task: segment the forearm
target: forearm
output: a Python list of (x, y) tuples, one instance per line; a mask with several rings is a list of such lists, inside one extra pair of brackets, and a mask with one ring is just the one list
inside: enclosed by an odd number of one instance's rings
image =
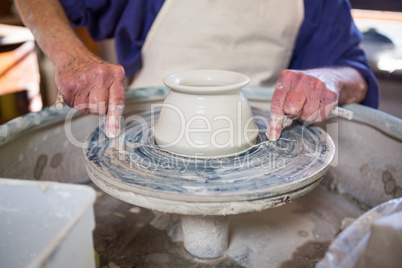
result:
[(29, 28), (30, 28), (35, 37), (36, 41), (42, 50), (50, 59), (55, 65), (60, 64), (68, 64), (67, 61), (71, 61), (76, 57), (85, 57), (90, 53), (79, 39), (71, 28), (66, 15), (61, 5), (58, 0), (15, 0), (15, 3), (18, 9), (23, 22)]

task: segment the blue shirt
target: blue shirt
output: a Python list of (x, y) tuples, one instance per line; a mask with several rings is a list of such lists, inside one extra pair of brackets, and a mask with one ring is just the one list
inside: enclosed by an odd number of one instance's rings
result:
[[(297, 38), (293, 54), (288, 69), (303, 69), (339, 66), (349, 66), (358, 70), (367, 81), (368, 89), (367, 95), (362, 104), (372, 107), (377, 108), (379, 104), (379, 89), (377, 81), (372, 71), (368, 66), (367, 59), (363, 51), (358, 45), (363, 37), (356, 27), (350, 13), (350, 5), (348, 0), (304, 0), (305, 16)], [(141, 49), (150, 28), (165, 0), (60, 0), (72, 24), (76, 26), (86, 26), (91, 36), (96, 40), (115, 38), (116, 50), (119, 63), (124, 67), (127, 76), (131, 76), (137, 72), (141, 65)]]

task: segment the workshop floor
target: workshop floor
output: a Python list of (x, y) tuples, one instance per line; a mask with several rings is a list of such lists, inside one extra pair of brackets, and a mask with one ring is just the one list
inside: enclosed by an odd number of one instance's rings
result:
[(178, 216), (160, 213), (137, 207), (116, 199), (104, 193), (91, 183), (93, 187), (97, 190), (98, 196), (95, 207), (96, 228), (94, 232), (94, 240), (95, 248), (100, 257), (101, 267), (107, 268), (126, 267), (244, 267), (314, 267), (323, 257), (330, 243), (340, 231), (342, 223), (348, 222), (352, 218), (356, 218), (365, 211), (356, 204), (343, 196), (327, 190), (324, 186), (320, 186), (312, 192), (288, 205), (264, 211), (233, 216), (230, 217), (230, 243), (226, 256), (216, 260), (208, 262), (196, 259), (186, 252), (181, 241), (181, 231)]

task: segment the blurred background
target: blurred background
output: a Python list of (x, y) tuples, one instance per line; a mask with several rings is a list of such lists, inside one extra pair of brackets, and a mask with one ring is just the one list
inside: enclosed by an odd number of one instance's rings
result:
[[(57, 90), (54, 80), (54, 69), (51, 63), (35, 44), (33, 37), (29, 30), (23, 26), (12, 0), (0, 0), (0, 125), (14, 118), (29, 112), (38, 111), (45, 107), (54, 104), (56, 98)], [(352, 14), (359, 29), (364, 35), (364, 39), (361, 45), (366, 52), (371, 66), (380, 83), (381, 93), (381, 100), (379, 109), (402, 119), (402, 0), (350, 0), (353, 9)], [(113, 40), (94, 42), (89, 36), (85, 28), (77, 28), (76, 33), (92, 52), (111, 62), (116, 62)]]

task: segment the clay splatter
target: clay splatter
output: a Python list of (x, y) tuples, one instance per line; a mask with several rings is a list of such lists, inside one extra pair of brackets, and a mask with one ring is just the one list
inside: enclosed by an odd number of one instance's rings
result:
[(330, 241), (323, 242), (315, 241), (309, 241), (304, 244), (298, 248), (296, 250), (293, 254), (292, 259), (282, 263), (281, 268), (294, 267), (309, 267), (313, 268), (324, 256), (330, 244)]
[(387, 170), (388, 171), (383, 172), (382, 181), (384, 185), (384, 192), (389, 195), (391, 195), (395, 198), (401, 197), (402, 195), (402, 188), (398, 185), (397, 184), (391, 173)]
[(34, 177), (36, 180), (40, 180), (40, 178), (42, 175), (43, 170), (47, 162), (47, 156), (43, 154), (39, 156), (37, 161), (36, 164), (34, 171)]
[(59, 153), (56, 154), (52, 156), (54, 157), (51, 158), (50, 165), (53, 169), (54, 168), (58, 167), (61, 163), (63, 159), (63, 154)]

